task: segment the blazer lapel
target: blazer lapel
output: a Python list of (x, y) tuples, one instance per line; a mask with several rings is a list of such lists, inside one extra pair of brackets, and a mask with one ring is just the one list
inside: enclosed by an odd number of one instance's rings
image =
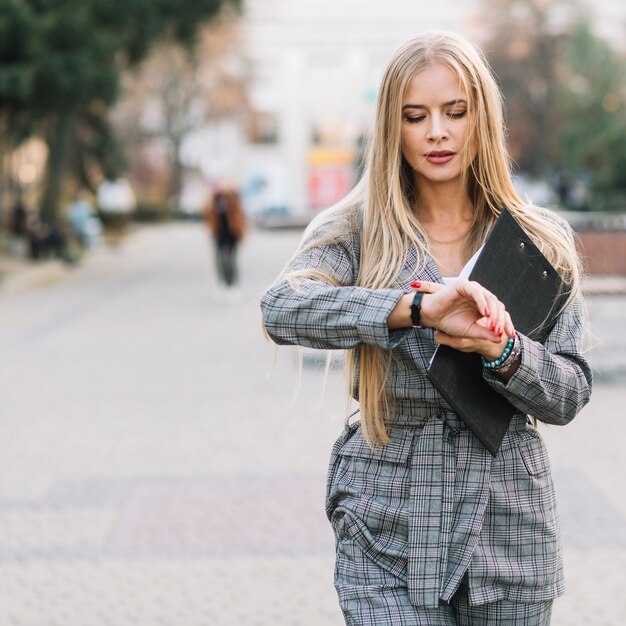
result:
[(417, 257), (415, 249), (411, 246), (408, 251), (404, 268), (400, 275), (398, 282), (401, 288), (410, 288), (410, 282), (417, 279), (426, 281), (439, 283), (443, 284), (443, 281), (438, 271), (434, 261), (430, 256), (427, 256), (426, 265), (416, 274), (415, 269), (417, 265)]

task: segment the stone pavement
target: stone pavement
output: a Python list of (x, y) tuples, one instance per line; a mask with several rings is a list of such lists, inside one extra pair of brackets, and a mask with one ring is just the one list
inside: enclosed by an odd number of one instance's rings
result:
[[(114, 250), (103, 248), (77, 269), (43, 282), (14, 278), (0, 290), (0, 399), (0, 626), (240, 626), (338, 626), (343, 623), (332, 586), (333, 540), (323, 510), (326, 461), (346, 408), (338, 362), (324, 372), (325, 360), (314, 352), (275, 348), (261, 337), (258, 297), (297, 244), (297, 232), (253, 232), (241, 253), (242, 290), (236, 295), (216, 290), (211, 255), (200, 224), (179, 224), (142, 229)], [(626, 567), (626, 500), (623, 487), (624, 391), (626, 355), (623, 327), (626, 297), (617, 295), (590, 297), (589, 306), (597, 346), (593, 358), (601, 375), (592, 402), (568, 428), (543, 427), (551, 453), (562, 515), (569, 594), (556, 602), (553, 625), (619, 626), (625, 622), (626, 602), (622, 589)]]

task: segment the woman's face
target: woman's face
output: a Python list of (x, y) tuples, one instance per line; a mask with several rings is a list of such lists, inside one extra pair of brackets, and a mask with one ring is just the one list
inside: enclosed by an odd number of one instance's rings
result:
[(410, 82), (403, 99), (401, 140), (403, 156), (413, 169), (417, 184), (450, 182), (456, 180), (460, 182), (463, 171), (463, 152), (466, 148), (467, 126), (467, 95), (456, 74), (445, 64), (434, 64), (415, 75)]

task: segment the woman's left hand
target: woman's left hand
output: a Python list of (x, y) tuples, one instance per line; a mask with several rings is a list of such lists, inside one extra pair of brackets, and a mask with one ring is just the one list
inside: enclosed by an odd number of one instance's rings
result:
[[(462, 337), (449, 335), (444, 332), (439, 330), (435, 330), (434, 335), (434, 339), (439, 343), (464, 352), (475, 352), (480, 354), (489, 361), (497, 360), (502, 354), (507, 344), (509, 336), (504, 332), (499, 343), (486, 339), (464, 336)], [(420, 281), (419, 287), (413, 286), (414, 291), (425, 293), (434, 293), (446, 287), (440, 283), (424, 281)], [(485, 317), (475, 323), (487, 327), (488, 322)], [(509, 314), (504, 312), (507, 322), (511, 323)]]

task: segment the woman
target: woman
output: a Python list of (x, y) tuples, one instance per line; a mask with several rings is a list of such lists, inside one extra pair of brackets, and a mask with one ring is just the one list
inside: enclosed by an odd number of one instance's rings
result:
[(216, 262), (218, 277), (221, 284), (227, 287), (232, 287), (236, 285), (238, 280), (237, 253), (238, 246), (245, 234), (246, 222), (239, 196), (235, 188), (221, 182), (217, 184), (204, 210), (205, 221), (214, 240), (216, 249)]
[[(550, 424), (567, 424), (589, 400), (592, 377), (581, 348), (585, 328), (577, 256), (569, 226), (549, 211), (525, 204), (513, 189), (505, 145), (501, 95), (481, 54), (459, 35), (437, 31), (411, 39), (398, 50), (384, 73), (367, 169), (353, 194), (312, 222), (296, 255), (262, 300), (265, 328), (274, 342), (328, 349), (347, 349), (351, 389), (360, 406), (360, 421), (348, 426), (333, 448), (328, 481), (327, 513), (335, 531), (337, 552), (335, 584), (347, 624), (503, 624), (544, 625), (550, 622), (552, 600), (563, 593), (562, 557), (554, 491), (544, 444), (528, 415)], [(465, 278), (503, 206), (507, 208), (560, 274), (569, 296), (544, 344), (517, 332), (502, 302), (482, 286)], [(491, 456), (430, 383), (426, 371), (437, 344), (483, 355), (483, 378), (518, 410), (495, 458)]]

